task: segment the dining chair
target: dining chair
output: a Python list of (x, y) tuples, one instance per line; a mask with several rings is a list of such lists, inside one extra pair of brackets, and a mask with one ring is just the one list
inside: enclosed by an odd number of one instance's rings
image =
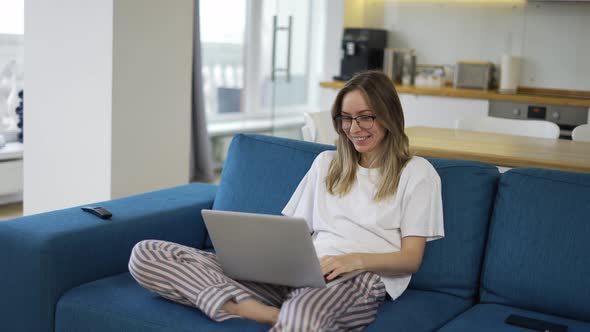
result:
[(531, 120), (509, 119), (493, 117), (465, 117), (456, 120), (456, 129), (460, 129), (483, 132), (504, 134), (513, 135), (555, 139), (559, 138), (560, 130), (556, 124), (545, 120)]
[(334, 145), (338, 136), (333, 126), (333, 124), (330, 111), (322, 111), (320, 112), (305, 112), (304, 115), (305, 124), (302, 128), (302, 135), (304, 140), (317, 143)]
[(590, 142), (590, 124), (584, 124), (578, 126), (573, 129), (572, 134), (572, 140), (575, 141)]

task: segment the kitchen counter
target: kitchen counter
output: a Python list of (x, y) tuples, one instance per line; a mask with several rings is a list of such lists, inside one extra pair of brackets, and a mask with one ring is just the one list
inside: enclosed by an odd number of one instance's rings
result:
[[(451, 87), (432, 88), (409, 86), (400, 85), (395, 87), (398, 93), (407, 94), (435, 96), (463, 98), (471, 99), (496, 100), (518, 102), (533, 104), (544, 104), (570, 106), (577, 106), (590, 108), (590, 93), (586, 96), (585, 91), (583, 97), (565, 96), (550, 96), (538, 95), (541, 93), (548, 93), (557, 91), (559, 90), (536, 89), (532, 88), (520, 89), (518, 93), (514, 94), (503, 94), (493, 90), (459, 89)], [(344, 86), (345, 82), (335, 81), (329, 82), (320, 82), (320, 86), (326, 88), (340, 89)], [(570, 93), (565, 90), (565, 94)]]
[(512, 167), (533, 167), (590, 173), (590, 143), (561, 140), (478, 132), (465, 130), (422, 127), (405, 128), (409, 138), (411, 151), (421, 156), (440, 158), (477, 160), (499, 166)]

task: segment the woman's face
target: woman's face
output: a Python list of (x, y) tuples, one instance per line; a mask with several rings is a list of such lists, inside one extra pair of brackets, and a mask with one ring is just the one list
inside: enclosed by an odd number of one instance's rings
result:
[[(375, 153), (378, 147), (384, 139), (386, 131), (384, 127), (375, 119), (370, 129), (360, 128), (358, 121), (352, 120), (350, 128), (348, 129), (343, 128), (348, 138), (353, 144), (355, 148), (361, 155), (361, 165), (366, 167), (368, 162), (372, 161)], [(342, 101), (341, 116), (345, 119), (356, 118), (360, 116), (375, 116), (375, 114), (368, 105), (362, 93), (358, 90), (353, 90), (345, 95)], [(371, 122), (367, 117), (359, 119), (366, 124)], [(369, 120), (364, 122), (360, 119)]]

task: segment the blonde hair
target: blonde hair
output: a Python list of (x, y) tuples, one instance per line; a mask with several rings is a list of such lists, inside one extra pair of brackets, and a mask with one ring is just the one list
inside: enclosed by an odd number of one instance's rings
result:
[(360, 91), (366, 102), (376, 116), (376, 120), (385, 130), (384, 140), (379, 145), (374, 163), (380, 166), (380, 181), (373, 199), (379, 201), (394, 195), (397, 189), (402, 170), (411, 157), (408, 138), (404, 131), (404, 117), (400, 101), (392, 81), (386, 75), (379, 71), (368, 71), (356, 75), (350, 80), (345, 85), (339, 92), (333, 104), (331, 112), (334, 127), (338, 134), (338, 138), (336, 143), (337, 151), (336, 157), (332, 160), (325, 180), (327, 191), (332, 194), (342, 196), (350, 191), (355, 180), (358, 166), (361, 156), (347, 136), (337, 119), (341, 114), (342, 102), (346, 94), (353, 91)]

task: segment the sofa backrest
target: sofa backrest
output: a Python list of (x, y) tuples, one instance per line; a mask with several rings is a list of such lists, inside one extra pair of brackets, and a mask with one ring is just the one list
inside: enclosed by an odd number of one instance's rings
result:
[[(321, 152), (336, 147), (332, 146), (254, 134), (238, 134), (233, 139), (230, 145), (224, 165), (216, 197), (212, 208), (218, 210), (248, 212), (279, 215), (298, 185), (309, 169), (316, 156)], [(212, 247), (209, 236), (206, 245)]]
[(499, 303), (571, 318), (590, 321), (590, 174), (573, 173), (535, 169), (513, 169), (501, 176), (493, 214), (482, 276), (481, 301), (487, 303)]
[(412, 278), (410, 287), (420, 289), (438, 291), (466, 298), (473, 298), (477, 293), (489, 222), (491, 215), (499, 174), (497, 167), (474, 161), (452, 160), (428, 158), (438, 173), (441, 179), (443, 204), (445, 239), (429, 242), (420, 270)]
[[(473, 297), (478, 289), (480, 272), (486, 235), (498, 178), (498, 168), (478, 162), (437, 159), (429, 159), (441, 177), (446, 237), (441, 240), (429, 242), (420, 271), (414, 275), (411, 286), (415, 288), (444, 292), (466, 298)], [(212, 209), (273, 214), (279, 214), (288, 201), (315, 158), (322, 151), (335, 148), (333, 146), (259, 135), (242, 134), (236, 136), (231, 143), (214, 204)]]

